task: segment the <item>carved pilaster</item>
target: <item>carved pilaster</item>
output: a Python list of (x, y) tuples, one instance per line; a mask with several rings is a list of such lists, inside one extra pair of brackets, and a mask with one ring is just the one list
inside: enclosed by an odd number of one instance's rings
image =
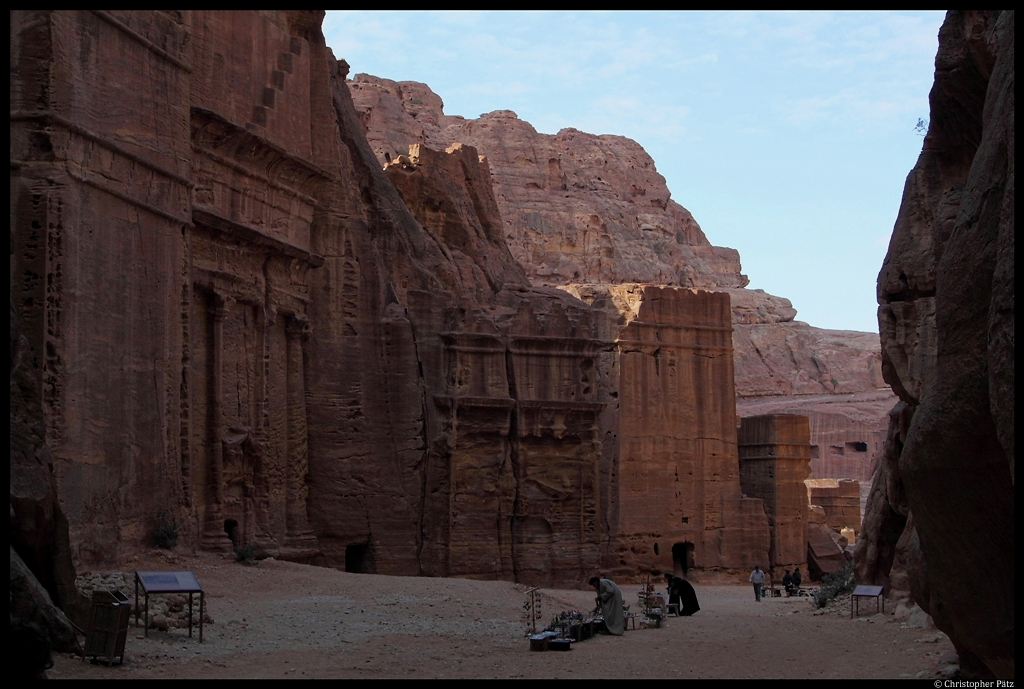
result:
[(232, 551), (232, 544), (224, 529), (223, 505), (224, 501), (223, 450), (221, 439), (224, 435), (223, 420), (223, 348), (224, 342), (223, 325), (229, 314), (234, 300), (226, 296), (218, 295), (213, 314), (213, 398), (210, 404), (210, 431), (212, 438), (212, 465), (208, 473), (206, 517), (201, 545), (204, 550), (228, 552)]
[(308, 468), (307, 441), (307, 425), (305, 401), (303, 358), (303, 343), (309, 340), (310, 326), (306, 318), (290, 317), (285, 328), (287, 343), (287, 450), (288, 455), (286, 493), (286, 529), (285, 550), (281, 555), (292, 559), (313, 556), (318, 550), (318, 542), (308, 526), (306, 473)]

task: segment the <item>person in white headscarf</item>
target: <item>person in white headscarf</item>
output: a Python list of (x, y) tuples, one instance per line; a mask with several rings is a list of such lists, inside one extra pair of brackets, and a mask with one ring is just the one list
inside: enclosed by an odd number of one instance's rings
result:
[(594, 587), (597, 593), (596, 602), (602, 613), (607, 632), (612, 635), (622, 635), (625, 630), (625, 621), (621, 591), (615, 583), (608, 579), (603, 579), (595, 576), (588, 581)]

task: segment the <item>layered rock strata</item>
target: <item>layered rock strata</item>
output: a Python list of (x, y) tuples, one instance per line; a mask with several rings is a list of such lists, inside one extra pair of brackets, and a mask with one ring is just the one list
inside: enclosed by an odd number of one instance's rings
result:
[[(580, 583), (609, 562), (627, 579), (646, 567), (741, 568), (751, 552), (767, 551), (767, 528), (760, 500), (743, 499), (738, 486), (728, 296), (637, 287), (628, 312), (588, 304), (564, 291), (533, 286), (509, 249), (487, 166), (469, 145), (443, 153), (417, 148), (384, 171), (366, 141), (346, 83), (347, 67), (326, 49), (317, 12), (114, 11), (31, 11), (12, 14), (12, 300), (36, 358), (26, 372), (39, 384), (44, 438), (53, 453), (53, 481), (69, 523), (71, 557), (89, 568), (116, 563), (145, 545), (164, 518), (178, 523), (180, 547), (220, 551), (252, 545), (258, 553), (364, 572), (508, 578), (543, 585)], [(639, 497), (645, 483), (672, 474), (680, 486), (659, 485), (664, 522)], [(691, 403), (652, 415), (657, 393)]]
[(865, 539), (857, 545), (857, 571), (862, 580), (893, 581), (901, 563), (915, 600), (956, 645), (965, 676), (1011, 678), (1014, 666), (1013, 281), (1014, 12), (950, 11), (940, 31), (929, 127), (917, 165), (909, 174), (889, 250), (877, 280), (884, 377), (901, 399), (890, 415), (890, 431), (864, 522)]
[(9, 671), (12, 676), (25, 679), (46, 678), (45, 669), (52, 665), (52, 651), (82, 653), (69, 616), (84, 627), (88, 603), (74, 589), (75, 570), (72, 562), (68, 526), (55, 489), (53, 458), (43, 439), (45, 434), (38, 383), (31, 373), (33, 353), (21, 331), (12, 301), (10, 310), (9, 481), (10, 515), (10, 574), (9, 595), (11, 655)]
[[(862, 480), (866, 497), (871, 470), (884, 436), (886, 414), (896, 398), (882, 381), (879, 337), (870, 333), (820, 330), (794, 320), (796, 312), (789, 300), (746, 288), (736, 251), (711, 245), (690, 213), (673, 201), (652, 160), (635, 141), (615, 136), (595, 136), (569, 128), (552, 135), (541, 134), (510, 111), (495, 111), (474, 119), (445, 115), (441, 98), (420, 82), (396, 82), (359, 73), (348, 83), (372, 148), (382, 166), (406, 153), (417, 143), (441, 150), (456, 142), (471, 145), (487, 157), (509, 248), (535, 285), (553, 285), (579, 283), (648, 283), (722, 290), (731, 297), (738, 416), (781, 413), (810, 414), (812, 444), (824, 450), (838, 442), (845, 455), (838, 461), (827, 451), (812, 462), (814, 475)], [(848, 442), (869, 450), (845, 452)]]
[[(248, 15), (171, 12), (39, 12), (21, 13), (11, 27), (17, 78), (12, 80), (15, 246), (12, 294), (38, 358), (35, 374), (43, 385), (46, 438), (54, 453), (57, 485), (67, 511), (76, 558), (85, 564), (116, 561), (121, 548), (146, 541), (158, 512), (166, 512), (213, 549), (249, 542), (267, 551), (315, 551), (305, 520), (306, 449), (303, 333), (309, 321), (307, 271), (324, 260), (310, 251), (314, 195), (331, 176), (316, 164), (309, 110), (311, 75), (319, 71), (324, 90), (328, 83), (324, 60), (311, 60), (301, 13), (257, 20)], [(262, 60), (282, 68), (268, 78)], [(245, 48), (246, 60), (224, 60)]]
[(888, 415), (881, 412), (893, 399), (891, 390), (873, 390), (864, 392), (845, 394), (759, 397), (737, 399), (737, 410), (739, 415), (752, 414), (792, 413), (805, 416), (809, 418), (811, 450), (810, 475), (806, 482), (810, 488), (815, 482), (828, 481), (831, 486), (844, 479), (855, 480), (859, 483), (861, 515), (865, 513), (874, 468), (885, 444)]
[(861, 517), (860, 501), (861, 499), (860, 482), (851, 480), (818, 480), (810, 479), (809, 484), (811, 504), (820, 506), (824, 512), (826, 523), (835, 529), (851, 529), (855, 534), (860, 531)]
[(743, 287), (748, 281), (741, 273), (736, 250), (711, 246), (690, 213), (671, 199), (663, 177), (656, 170), (653, 161), (636, 142), (620, 136), (595, 136), (570, 128), (553, 135), (541, 134), (510, 110), (494, 111), (474, 120), (444, 114), (442, 100), (424, 84), (386, 80), (361, 74), (349, 82), (355, 105), (361, 113), (369, 142), (381, 164), (408, 152), (410, 144), (420, 143), (439, 151), (455, 142), (471, 145), (488, 158), (509, 248), (535, 285), (556, 285), (579, 282), (596, 283), (644, 283), (703, 287)]
[(740, 424), (738, 438), (741, 486), (745, 496), (762, 499), (771, 534), (767, 567), (769, 571), (806, 565), (808, 509), (807, 490), (804, 482), (810, 472), (809, 464), (811, 459), (809, 423), (807, 417), (794, 415), (771, 415), (742, 418)]
[[(607, 286), (569, 285), (559, 292), (576, 330), (549, 330), (559, 322), (550, 314), (534, 324), (505, 317), (510, 331), (445, 335), (449, 369), (459, 371), (454, 393), (433, 398), (445, 413), (451, 472), (468, 471), (465, 482), (452, 480), (452, 492), (465, 493), (451, 522), (449, 571), (467, 575), (515, 575), (517, 580), (543, 584), (555, 572), (576, 572), (585, 581), (589, 564), (627, 580), (650, 570), (742, 569), (752, 553), (766, 553), (764, 512), (759, 500), (744, 500), (739, 491), (735, 446), (728, 297), (724, 294), (640, 285)], [(416, 144), (384, 169), (433, 236), (474, 228), (461, 244), (467, 255), (477, 252), (497, 216), (478, 171), (487, 167), (471, 147), (453, 146), (444, 155)], [(472, 554), (488, 541), (494, 546), (491, 570), (474, 571)], [(545, 288), (516, 288), (518, 300), (551, 294)], [(470, 500), (472, 485), (489, 486), (486, 500)], [(520, 480), (500, 479), (503, 455), (505, 471), (515, 470)], [(578, 546), (599, 538), (600, 550)], [(480, 378), (471, 372), (481, 369), (491, 372)], [(540, 338), (526, 334), (550, 331)]]
[(741, 495), (732, 380), (731, 330), (728, 295), (709, 291), (632, 284), (628, 285), (569, 285), (563, 288), (594, 307), (600, 339), (608, 344), (598, 360), (599, 401), (604, 403), (600, 425), (602, 441), (601, 475), (603, 571), (628, 579), (638, 571), (671, 571), (698, 574), (693, 570), (741, 569), (768, 556), (768, 531), (762, 501)]

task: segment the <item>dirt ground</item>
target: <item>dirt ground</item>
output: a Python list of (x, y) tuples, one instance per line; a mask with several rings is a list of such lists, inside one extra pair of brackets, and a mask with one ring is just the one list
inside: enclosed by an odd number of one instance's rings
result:
[[(860, 605), (861, 616), (851, 620), (848, 600), (821, 614), (805, 598), (768, 598), (755, 603), (751, 586), (695, 586), (701, 610), (692, 617), (670, 617), (661, 628), (629, 630), (622, 637), (600, 636), (573, 645), (570, 652), (531, 652), (523, 614), (526, 586), (510, 583), (355, 574), (270, 559), (250, 567), (211, 555), (192, 556), (153, 555), (129, 564), (123, 569), (192, 570), (206, 593), (207, 610), (214, 622), (205, 625), (203, 643), (182, 628), (164, 632), (129, 628), (124, 665), (108, 667), (65, 654), (55, 654), (51, 678), (767, 678), (938, 678), (953, 654), (952, 644), (940, 631), (902, 627), (889, 612), (875, 615), (875, 602)], [(544, 590), (543, 614), (545, 622), (563, 610), (592, 610), (594, 591)], [(625, 602), (636, 610), (638, 585), (622, 585)]]

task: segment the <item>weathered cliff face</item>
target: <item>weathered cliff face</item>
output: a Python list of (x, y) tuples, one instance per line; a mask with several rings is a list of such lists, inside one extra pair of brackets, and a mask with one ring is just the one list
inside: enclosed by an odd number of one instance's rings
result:
[(711, 246), (690, 213), (671, 200), (664, 178), (656, 171), (653, 161), (636, 142), (620, 136), (596, 136), (567, 128), (554, 135), (541, 134), (510, 111), (494, 111), (474, 120), (443, 115), (441, 99), (424, 85), (357, 75), (349, 84), (356, 107), (362, 114), (369, 142), (381, 163), (406, 152), (411, 143), (421, 143), (440, 151), (457, 142), (473, 146), (488, 158), (509, 248), (535, 285), (556, 285), (579, 282), (598, 283), (644, 283), (701, 287), (743, 287), (748, 281), (740, 273), (739, 257), (735, 250)]
[(323, 556), (308, 519), (333, 498), (329, 469), (367, 445), (337, 443), (338, 432), (355, 418), (374, 414), (360, 437), (372, 448), (384, 523), (402, 522), (388, 533), (415, 543), (419, 511), (401, 512), (405, 493), (381, 477), (399, 474), (404, 456), (389, 440), (421, 422), (422, 410), (399, 405), (393, 419), (387, 413), (391, 356), (399, 373), (417, 365), (380, 343), (389, 335), (396, 349), (412, 341), (411, 329), (386, 308), (415, 289), (458, 294), (460, 273), (421, 229), (362, 141), (339, 67), (323, 43), (317, 13), (37, 12), (19, 14), (12, 24), (12, 128), (14, 257), (11, 294), (38, 360), (32, 372), (41, 383), (46, 439), (54, 454), (55, 481), (70, 524), (74, 557), (87, 565), (112, 563), (145, 543), (160, 511), (173, 515), (185, 544), (217, 549), (248, 543), (265, 552), (303, 560)]
[(473, 146), (488, 159), (508, 246), (534, 284), (611, 283), (643, 282), (715, 289), (729, 293), (732, 305), (734, 365), (738, 416), (799, 413), (821, 417), (811, 425), (812, 446), (824, 448), (853, 446), (841, 467), (812, 459), (812, 477), (856, 478), (866, 485), (884, 435), (886, 415), (896, 398), (882, 380), (880, 344), (875, 334), (822, 330), (794, 320), (796, 312), (789, 300), (746, 288), (736, 251), (711, 246), (690, 214), (673, 201), (653, 162), (637, 143), (622, 137), (596, 136), (568, 128), (555, 135), (540, 134), (510, 111), (497, 111), (473, 120), (444, 115), (442, 100), (422, 83), (393, 81), (360, 74), (348, 83), (372, 148), (381, 164), (406, 152), (410, 144), (423, 143), (440, 151), (456, 141)]
[(431, 542), (448, 542), (447, 562), (441, 553), (432, 570), (468, 576), (515, 576), (516, 580), (542, 584), (571, 575), (581, 585), (598, 567), (626, 581), (653, 569), (689, 571), (744, 568), (750, 558), (767, 555), (767, 528), (761, 501), (741, 497), (737, 472), (729, 304), (726, 294), (631, 284), (615, 286), (571, 285), (558, 290), (526, 287), (522, 270), (504, 263), (488, 228), (501, 227), (483, 162), (472, 148), (455, 146), (443, 154), (415, 144), (409, 156), (400, 156), (384, 169), (427, 230), (455, 255), (491, 257), (473, 265), (505, 267), (516, 288), (498, 292), (494, 308), (458, 323), (443, 338), (449, 378), (426, 406), (428, 432), (440, 466), (447, 467), (450, 494), (458, 501), (444, 534), (424, 540), (424, 553)]
[[(28, 372), (39, 384), (45, 441), (52, 450), (55, 488), (69, 523), (71, 555), (86, 567), (114, 564), (145, 545), (162, 512), (178, 522), (181, 546), (218, 551), (251, 544), (259, 553), (359, 571), (506, 578), (545, 585), (581, 583), (636, 537), (679, 541), (684, 564), (700, 567), (741, 567), (767, 532), (760, 500), (742, 500), (735, 473), (735, 432), (728, 307), (726, 295), (674, 297), (652, 290), (639, 320), (595, 308), (563, 291), (533, 286), (507, 246), (486, 163), (468, 146), (441, 153), (418, 148), (384, 171), (367, 142), (345, 81), (348, 68), (326, 49), (316, 12), (38, 11), (15, 14), (12, 21), (12, 300), (37, 358)], [(693, 472), (702, 498), (676, 495), (671, 527), (621, 509), (644, 507), (615, 493), (621, 456), (606, 411), (619, 392), (607, 382), (614, 375), (633, 411), (613, 417), (626, 429), (641, 425), (649, 390), (686, 383), (698, 414), (679, 449), (674, 428), (655, 424), (662, 445), (686, 459), (659, 458), (658, 472)], [(680, 343), (679, 357), (681, 374), (652, 355), (640, 359), (620, 340), (631, 327), (678, 334), (691, 324), (715, 342)], [(642, 568), (672, 568), (673, 546), (659, 552), (657, 541), (631, 547), (618, 571), (636, 576)], [(643, 433), (622, 433), (626, 444), (647, 442)], [(696, 510), (690, 527), (673, 520)], [(611, 370), (597, 363), (612, 352)]]
[(44, 429), (38, 384), (31, 372), (33, 355), (27, 339), (22, 335), (12, 302), (10, 312), (9, 480), (10, 512), (10, 606), (12, 651), (11, 670), (13, 676), (33, 679), (52, 664), (51, 650), (82, 653), (74, 631), (60, 607), (81, 625), (86, 624), (87, 603), (75, 589), (75, 570), (72, 563), (67, 521), (58, 502), (52, 469), (53, 458), (44, 442)]
[(857, 548), (857, 569), (864, 579), (886, 580), (894, 560), (904, 559), (914, 597), (956, 644), (965, 674), (1013, 677), (1014, 526), (1013, 471), (1013, 45), (1013, 12), (950, 12), (940, 31), (929, 129), (919, 161), (908, 177), (901, 209), (877, 284), (884, 376), (901, 400), (891, 415), (889, 438), (863, 526), (870, 539)]
[(520, 264), (512, 257), (504, 237), (501, 216), (494, 197), (489, 167), (471, 146), (454, 145), (442, 153), (414, 143), (408, 156), (401, 156), (385, 167), (389, 180), (395, 185), (409, 209), (439, 246), (461, 270), (470, 270), (473, 274), (461, 274), (462, 283), (481, 301), (489, 301), (492, 294), (505, 289), (525, 288), (530, 285)]
[(602, 439), (601, 478), (603, 570), (625, 580), (655, 569), (705, 577), (699, 570), (743, 570), (753, 562), (767, 562), (769, 533), (762, 499), (742, 495), (737, 450), (729, 301), (724, 293), (662, 286), (627, 284), (623, 285), (568, 285), (561, 288), (593, 306), (603, 350), (597, 359), (596, 374), (602, 408), (599, 429)]
[(809, 505), (805, 481), (810, 472), (810, 428), (807, 416), (791, 415), (765, 415), (742, 418), (740, 425), (738, 440), (742, 489), (745, 495), (763, 500), (771, 534), (771, 542), (768, 555), (768, 571), (777, 574), (792, 566), (805, 566), (807, 559)]

